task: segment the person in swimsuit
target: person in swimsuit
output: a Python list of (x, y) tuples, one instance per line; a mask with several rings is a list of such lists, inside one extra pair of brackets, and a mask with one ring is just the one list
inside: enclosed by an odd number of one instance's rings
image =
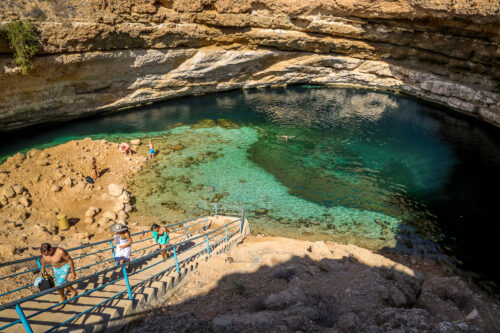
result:
[(124, 142), (122, 142), (121, 144), (120, 142), (119, 148), (120, 152), (125, 153), (126, 155), (130, 155), (128, 154), (131, 153), (131, 146), (128, 144)]
[(154, 158), (154, 148), (152, 142), (153, 141), (149, 141), (148, 145), (147, 145), (149, 149), (149, 157), (147, 158), (152, 159)]
[[(57, 247), (53, 247), (47, 243), (41, 245), (40, 251), (42, 255), (41, 262), (41, 274), (45, 276), (45, 265), (49, 264), (53, 266), (55, 282), (55, 287), (62, 285), (67, 282), (68, 274), (73, 281), (76, 277), (73, 260), (65, 250)], [(65, 288), (56, 291), (59, 293), (62, 303), (68, 298), (65, 295)], [(66, 288), (71, 294), (71, 299), (79, 293), (71, 286), (67, 286)], [(59, 309), (57, 310), (64, 308), (64, 303), (55, 309)]]
[(110, 228), (114, 234), (115, 250), (115, 264), (118, 265), (130, 261), (131, 248), (132, 240), (127, 226), (116, 223), (118, 224), (113, 224)]
[[(160, 250), (166, 248), (169, 241), (170, 240), (168, 235), (170, 231), (166, 228), (165, 227), (161, 227), (157, 224), (153, 224), (151, 228), (153, 232), (153, 237), (157, 244), (159, 244)], [(163, 251), (161, 254), (163, 259), (167, 259), (168, 255), (167, 251)]]
[(282, 135), (280, 136), (276, 136), (279, 138), (284, 138), (286, 142), (287, 140), (288, 142), (289, 137), (290, 139), (293, 138), (294, 138), (294, 136)]
[(91, 165), (94, 175), (94, 179), (97, 179), (99, 175), (98, 174), (97, 168), (96, 161), (95, 157), (92, 157), (92, 165)]

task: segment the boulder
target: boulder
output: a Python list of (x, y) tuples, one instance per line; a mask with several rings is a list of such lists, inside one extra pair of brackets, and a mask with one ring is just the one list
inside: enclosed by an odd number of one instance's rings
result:
[(122, 194), (124, 189), (122, 185), (112, 183), (108, 185), (108, 191), (111, 196), (118, 197)]
[(31, 149), (31, 150), (26, 153), (28, 154), (26, 154), (29, 159), (31, 159), (35, 157), (39, 154), (40, 154), (40, 150), (36, 149)]
[(36, 164), (39, 166), (45, 166), (50, 164), (47, 158), (39, 158), (38, 160), (37, 158)]
[(73, 180), (69, 177), (67, 177), (64, 181), (64, 186), (67, 187), (72, 187), (74, 184)]
[(123, 211), (127, 213), (131, 212), (133, 209), (133, 207), (129, 204), (125, 204), (124, 207)]
[(256, 210), (255, 213), (257, 215), (264, 215), (268, 213), (268, 210), (265, 208), (260, 208)]
[(129, 203), (130, 201), (130, 194), (128, 192), (124, 191), (123, 192), (118, 198), (121, 202), (125, 203)]
[(342, 271), (344, 268), (344, 266), (336, 260), (323, 258), (319, 261), (318, 266), (322, 271), (329, 272)]
[(7, 197), (6, 197), (2, 194), (0, 194), (0, 205), (4, 206), (8, 204), (8, 200)]
[(85, 223), (90, 224), (94, 223), (94, 221), (95, 221), (93, 217), (87, 217), (84, 221)]
[(117, 213), (117, 218), (121, 220), (126, 220), (124, 219), (128, 218), (128, 214), (122, 210)]
[(61, 191), (62, 187), (58, 185), (54, 185), (51, 187), (51, 191), (56, 192), (57, 192)]
[(135, 145), (137, 146), (141, 144), (141, 140), (139, 139), (132, 139), (131, 141), (130, 139), (130, 143), (131, 145)]
[(285, 290), (277, 294), (271, 294), (264, 302), (267, 309), (272, 310), (281, 310), (298, 303), (302, 303), (306, 301), (306, 297), (300, 288), (295, 287), (290, 289)]
[(360, 320), (357, 314), (356, 314), (352, 312), (349, 312), (342, 315), (338, 318), (337, 324), (341, 332), (356, 332), (358, 328)]
[(12, 188), (17, 195), (18, 193), (18, 195), (23, 193), (25, 189), (24, 187), (18, 184), (17, 184), (13, 186), (12, 187)]
[(390, 288), (389, 292), (390, 298), (395, 306), (397, 307), (401, 307), (407, 304), (407, 299), (404, 293), (398, 288), (394, 286)]
[(116, 220), (117, 216), (114, 212), (108, 211), (107, 211), (103, 213), (103, 217), (108, 219), (111, 220)]
[(8, 186), (6, 186), (3, 190), (1, 194), (7, 198), (10, 198), (14, 197), (16, 193), (15, 192), (12, 187)]
[(89, 234), (86, 232), (83, 232), (79, 233), (75, 233), (73, 237), (78, 240), (88, 240), (89, 238)]
[(19, 200), (19, 202), (22, 206), (26, 208), (30, 206), (31, 204), (30, 200), (25, 197), (21, 197)]
[(120, 211), (122, 211), (124, 208), (124, 203), (119, 201), (116, 201), (114, 205), (112, 210), (117, 213)]

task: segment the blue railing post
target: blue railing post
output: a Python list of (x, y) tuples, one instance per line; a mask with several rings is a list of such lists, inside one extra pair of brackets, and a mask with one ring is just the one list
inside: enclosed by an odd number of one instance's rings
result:
[(207, 234), (206, 243), (207, 241), (207, 254), (210, 255), (210, 251), (209, 238), (209, 234)]
[(24, 314), (24, 313), (19, 304), (18, 303), (15, 307), (17, 313), (27, 333), (31, 333), (33, 332)]
[(174, 245), (173, 249), (174, 257), (177, 273), (181, 274), (180, 273), (179, 264), (178, 265), (178, 260), (176, 252), (176, 248)]
[(116, 258), (114, 249), (113, 240), (110, 240), (110, 245), (113, 257), (113, 258), (115, 261), (115, 266), (116, 264)]
[(240, 235), (242, 234), (242, 230), (243, 224), (245, 217), (245, 210), (243, 207), (242, 217), (240, 221)]
[(228, 225), (226, 225), (225, 236), (226, 244), (228, 241)]
[(186, 238), (189, 239), (188, 226), (188, 222), (185, 223), (186, 234)]
[(127, 289), (129, 298), (131, 300), (133, 300), (133, 296), (132, 294), (130, 285), (127, 272), (126, 270), (126, 266), (123, 266), (123, 273), (126, 284)]

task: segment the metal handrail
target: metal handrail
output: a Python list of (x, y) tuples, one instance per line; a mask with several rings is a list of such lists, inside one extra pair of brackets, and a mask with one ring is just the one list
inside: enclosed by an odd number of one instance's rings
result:
[[(33, 257), (25, 258), (1, 264), (0, 263), (0, 267), (5, 267), (11, 265), (29, 261), (34, 260), (38, 262), (41, 256), (35, 256)], [(111, 242), (114, 240), (113, 238), (73, 248), (66, 250), (69, 252), (99, 245)], [(2, 297), (27, 288), (33, 286), (33, 283), (14, 289), (0, 294), (0, 297)], [(36, 271), (40, 269), (40, 264), (39, 267), (29, 270), (17, 273), (2, 277), (0, 279), (1, 280), (19, 275), (25, 274)], [(112, 247), (104, 249), (94, 252), (77, 257), (73, 261), (94, 254), (111, 250), (114, 251)], [(197, 220), (204, 217), (201, 216), (194, 219), (176, 223), (169, 225), (165, 227), (171, 227), (182, 224), (185, 225), (189, 223)], [(91, 267), (108, 261), (113, 260), (110, 258), (88, 265), (84, 267), (80, 267), (77, 271)], [(132, 234), (131, 233), (131, 237), (145, 234), (151, 232), (149, 229), (145, 231), (139, 232)], [(137, 243), (142, 242), (148, 239), (144, 239), (136, 242)], [(182, 228), (175, 229), (175, 231), (184, 229)], [(51, 267), (51, 264), (44, 267)], [(200, 223), (198, 221), (195, 225)]]
[[(129, 297), (133, 299), (131, 289), (143, 284), (177, 266), (177, 270), (179, 273), (179, 263), (182, 264), (205, 251), (204, 249), (178, 262), (175, 249), (181, 245), (187, 242), (202, 238), (207, 238), (207, 254), (210, 254), (209, 244), (208, 243), (209, 235), (213, 234), (222, 229), (228, 229), (230, 224), (240, 221), (240, 233), (241, 227), (244, 221), (244, 215), (239, 219), (228, 223), (216, 229), (199, 236), (174, 244), (169, 245), (164, 249), (156, 251), (151, 254), (123, 264), (97, 272), (92, 275), (72, 281), (66, 283), (58, 287), (52, 288), (43, 292), (15, 301), (0, 307), (0, 311), (15, 306), (20, 318), (0, 328), (2, 330), (17, 324), (23, 324), (27, 332), (31, 332), (31, 328), (27, 320), (28, 319), (54, 308), (62, 304), (68, 303), (83, 296), (88, 295), (93, 292), (101, 289), (120, 280), (125, 279), (128, 290), (123, 290), (86, 310), (81, 312), (65, 321), (54, 326), (46, 332), (51, 332), (100, 306), (124, 294), (128, 291)], [(88, 291), (62, 302), (54, 305), (46, 309), (41, 310), (26, 317), (20, 307), (21, 304), (52, 292), (97, 276), (102, 275), (122, 267), (124, 276)], [(125, 268), (130, 265), (150, 258), (160, 253), (172, 249), (174, 250), (174, 254), (175, 264), (145, 279), (131, 287), (128, 280), (128, 275)], [(129, 275), (134, 275), (168, 260), (173, 259), (170, 257), (153, 264)], [(204, 240), (201, 243), (191, 246), (181, 253), (188, 251), (204, 243)], [(221, 239), (216, 242), (217, 245), (225, 239)], [(231, 237), (238, 233), (236, 230)], [(225, 240), (228, 241), (227, 231)]]
[[(51, 288), (33, 295), (25, 297), (15, 301), (8, 303), (4, 305), (0, 305), (0, 311), (7, 309), (53, 292), (84, 281), (123, 267), (151, 258), (157, 255), (161, 252), (177, 248), (181, 245), (201, 238), (216, 232), (230, 225), (243, 219), (239, 219), (227, 223), (227, 224), (216, 229), (186, 240), (167, 246), (167, 248), (160, 250), (158, 250), (152, 253), (123, 264), (117, 265), (92, 274), (72, 281), (67, 282), (57, 287)], [(75, 298), (81, 297), (81, 295), (77, 295)], [(192, 247), (187, 248), (191, 249)]]

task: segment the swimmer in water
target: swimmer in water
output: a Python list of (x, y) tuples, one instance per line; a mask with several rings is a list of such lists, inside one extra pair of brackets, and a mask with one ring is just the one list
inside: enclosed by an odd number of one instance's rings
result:
[(294, 138), (294, 136), (282, 135), (276, 137), (280, 138), (284, 138), (286, 142), (287, 140), (288, 142), (289, 137), (290, 139)]

